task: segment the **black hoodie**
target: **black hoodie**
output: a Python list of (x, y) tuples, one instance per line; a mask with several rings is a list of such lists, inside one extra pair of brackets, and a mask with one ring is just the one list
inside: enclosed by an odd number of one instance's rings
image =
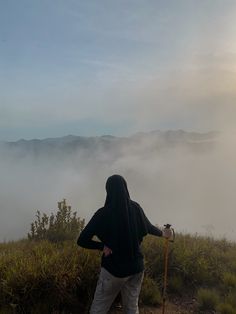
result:
[[(99, 208), (81, 233), (76, 244), (85, 248), (103, 250), (104, 245), (108, 247), (112, 250), (112, 254), (106, 257), (103, 253), (101, 266), (103, 267), (113, 275), (117, 277), (124, 277), (143, 271), (144, 267), (143, 260), (143, 256), (140, 249), (140, 245), (143, 239), (143, 237), (149, 233), (158, 236), (162, 236), (162, 231), (156, 227), (152, 225), (145, 215), (143, 210), (138, 203), (131, 200), (129, 194), (126, 182), (122, 176), (114, 175), (109, 177), (106, 184), (107, 195), (104, 207)], [(91, 240), (95, 234), (101, 242)]]

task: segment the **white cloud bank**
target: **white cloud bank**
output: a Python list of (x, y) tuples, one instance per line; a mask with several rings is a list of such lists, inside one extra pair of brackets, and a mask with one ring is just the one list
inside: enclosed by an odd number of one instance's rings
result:
[(72, 205), (74, 209), (78, 209), (78, 214), (88, 220), (97, 208), (102, 207), (105, 199), (105, 182), (108, 176), (117, 173), (122, 174), (127, 180), (132, 198), (140, 203), (153, 223), (161, 225), (167, 222), (172, 223), (178, 231), (184, 231), (205, 233), (207, 225), (211, 226), (210, 231), (216, 236), (225, 236), (236, 241), (235, 222), (235, 210), (236, 198), (234, 189), (236, 185), (236, 171), (234, 166), (236, 155), (234, 133), (221, 135), (213, 145), (206, 142), (201, 149), (193, 143), (186, 146), (181, 144), (165, 144), (161, 142), (156, 146), (151, 136), (140, 142), (127, 145), (107, 151), (99, 149), (88, 155), (83, 150), (75, 154), (70, 154), (66, 157), (54, 156), (53, 159), (38, 156), (15, 160), (1, 160), (0, 165), (1, 174), (0, 185), (0, 209), (1, 213), (0, 236), (1, 240), (25, 236), (37, 209), (48, 212), (56, 208), (57, 201), (65, 197)]

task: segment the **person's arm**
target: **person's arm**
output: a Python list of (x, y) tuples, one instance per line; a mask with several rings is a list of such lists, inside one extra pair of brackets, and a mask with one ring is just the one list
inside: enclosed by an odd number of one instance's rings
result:
[(139, 204), (139, 207), (143, 216), (144, 222), (145, 220), (146, 229), (147, 233), (153, 235), (161, 237), (163, 236), (163, 234), (162, 230), (155, 226), (151, 224), (151, 223), (147, 217), (146, 216), (143, 210), (140, 206)]
[(148, 232), (149, 234), (161, 237), (163, 236), (163, 234), (162, 230), (155, 226), (151, 224), (151, 223), (147, 218), (147, 226)]
[(96, 241), (92, 240), (93, 236), (96, 235), (96, 231), (98, 226), (99, 221), (98, 220), (98, 216), (95, 214), (80, 234), (79, 239), (78, 237), (77, 243), (78, 245), (84, 248), (91, 249), (103, 250), (104, 248), (104, 244), (101, 242)]

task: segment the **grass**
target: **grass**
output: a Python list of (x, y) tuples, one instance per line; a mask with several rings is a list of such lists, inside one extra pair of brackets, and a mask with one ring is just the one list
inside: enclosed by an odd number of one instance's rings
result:
[(217, 308), (218, 312), (222, 314), (236, 314), (236, 310), (233, 307), (233, 306), (228, 303), (220, 303)]
[[(101, 253), (87, 250), (78, 247), (75, 241), (66, 241), (55, 244), (45, 240), (37, 241), (21, 240), (19, 241), (0, 244), (0, 313), (52, 313), (57, 311), (61, 313), (84, 313), (92, 300), (99, 270)], [(200, 309), (216, 308), (219, 313), (236, 313), (236, 244), (224, 239), (220, 240), (194, 235), (177, 234), (175, 243), (170, 245), (168, 274), (169, 278), (168, 295), (184, 296), (186, 294), (196, 295)], [(141, 304), (156, 305), (161, 304), (161, 298), (163, 271), (163, 239), (149, 236), (144, 239), (142, 246), (145, 257), (145, 277), (140, 298)]]

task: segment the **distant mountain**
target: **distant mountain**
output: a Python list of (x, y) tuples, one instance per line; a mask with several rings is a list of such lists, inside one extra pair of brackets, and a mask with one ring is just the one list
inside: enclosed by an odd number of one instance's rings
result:
[(62, 158), (77, 153), (81, 153), (89, 156), (101, 153), (109, 154), (114, 157), (125, 154), (126, 151), (133, 154), (150, 154), (154, 152), (160, 152), (164, 150), (180, 147), (197, 152), (203, 152), (212, 148), (217, 140), (219, 133), (217, 132), (200, 133), (192, 132), (188, 132), (181, 130), (171, 131), (158, 131), (136, 133), (129, 137), (117, 137), (109, 135), (90, 137), (84, 137), (72, 135), (56, 138), (37, 139), (27, 140), (22, 139), (15, 142), (6, 142), (2, 144), (3, 151), (9, 156), (14, 156), (18, 158), (22, 158), (30, 156), (38, 158), (39, 157), (55, 158), (55, 156)]

